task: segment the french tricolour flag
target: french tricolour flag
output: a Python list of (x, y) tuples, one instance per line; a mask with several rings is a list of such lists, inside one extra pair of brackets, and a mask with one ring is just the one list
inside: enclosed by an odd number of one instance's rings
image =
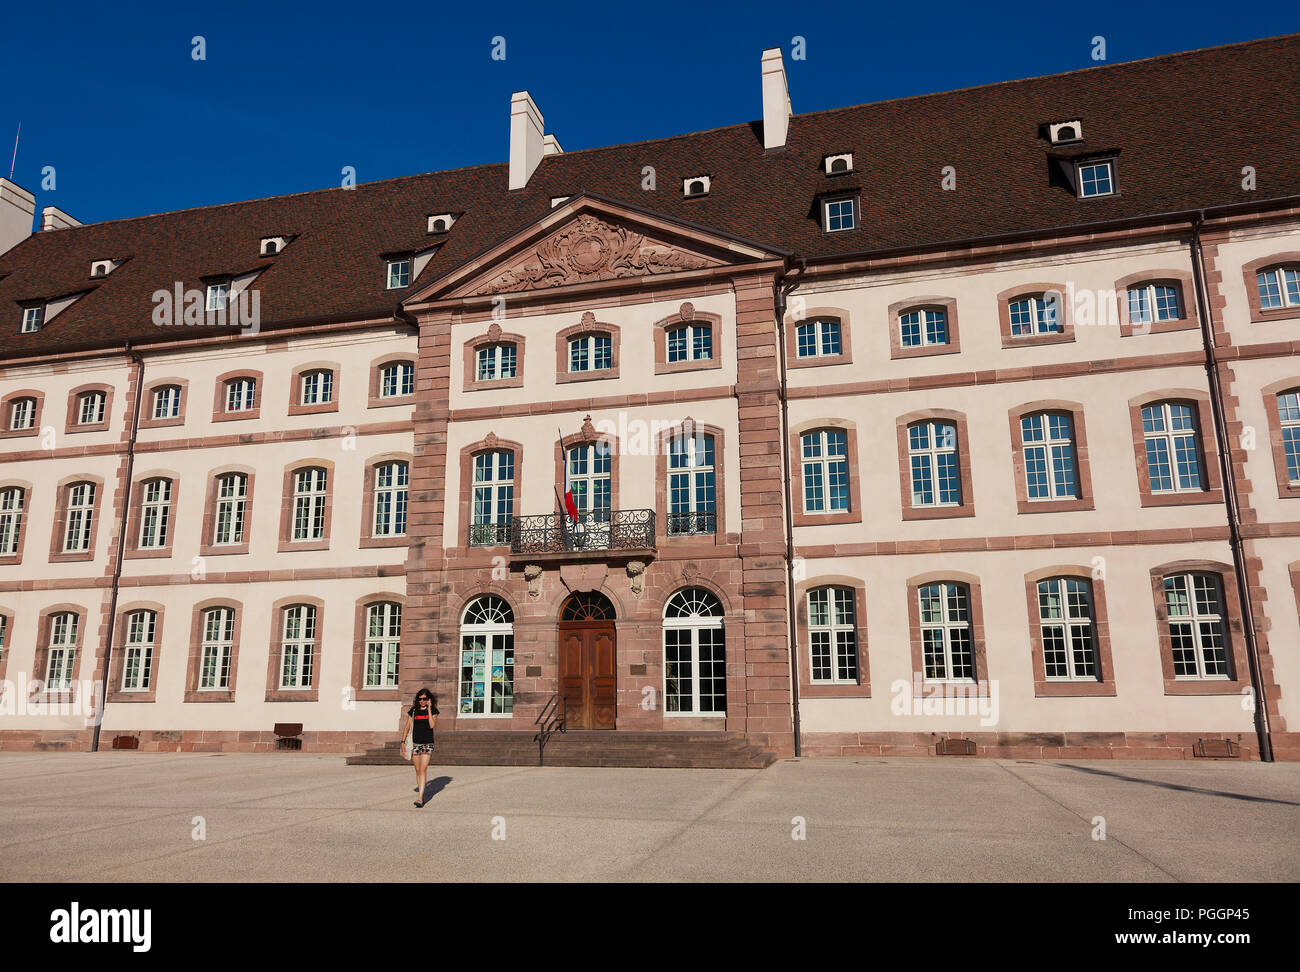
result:
[(571, 520), (576, 523), (578, 519), (578, 512), (574, 499), (571, 486), (568, 479), (567, 451), (563, 448), (563, 439), (562, 434), (560, 439), (563, 459), (562, 465), (563, 475), (563, 498), (564, 506)]

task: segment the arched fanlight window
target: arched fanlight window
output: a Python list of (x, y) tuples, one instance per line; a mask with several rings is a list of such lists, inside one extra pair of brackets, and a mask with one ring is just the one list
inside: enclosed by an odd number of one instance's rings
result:
[(561, 612), (561, 621), (588, 621), (615, 620), (615, 614), (613, 606), (605, 596), (597, 592), (579, 592), (572, 595), (565, 603)]
[(665, 708), (668, 713), (712, 715), (723, 715), (726, 711), (726, 662), (722, 604), (716, 596), (704, 588), (688, 587), (678, 591), (669, 598), (664, 611)]
[(513, 676), (514, 668), (513, 611), (504, 599), (496, 595), (483, 595), (471, 601), (463, 611), (461, 629), (459, 714), (463, 715), (510, 716), (513, 711)]

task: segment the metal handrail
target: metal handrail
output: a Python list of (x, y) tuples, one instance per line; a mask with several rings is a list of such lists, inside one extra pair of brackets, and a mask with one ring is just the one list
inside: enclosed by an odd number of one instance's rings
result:
[(539, 728), (533, 739), (539, 746), (539, 766), (544, 765), (544, 749), (547, 742), (556, 732), (566, 732), (566, 711), (565, 702), (559, 693), (554, 693), (548, 700), (543, 709), (534, 722)]

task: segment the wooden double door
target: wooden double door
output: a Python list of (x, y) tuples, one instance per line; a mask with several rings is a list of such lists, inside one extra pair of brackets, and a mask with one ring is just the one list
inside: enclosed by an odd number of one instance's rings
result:
[(615, 624), (612, 620), (560, 621), (558, 629), (560, 692), (565, 704), (566, 729), (614, 729), (616, 718), (616, 647)]

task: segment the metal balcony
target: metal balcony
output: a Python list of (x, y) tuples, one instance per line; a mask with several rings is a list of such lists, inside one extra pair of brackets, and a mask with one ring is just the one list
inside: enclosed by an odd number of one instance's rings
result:
[(576, 523), (563, 513), (518, 517), (510, 525), (510, 546), (512, 556), (607, 554), (637, 554), (653, 551), (656, 542), (654, 509), (599, 511), (581, 514)]

